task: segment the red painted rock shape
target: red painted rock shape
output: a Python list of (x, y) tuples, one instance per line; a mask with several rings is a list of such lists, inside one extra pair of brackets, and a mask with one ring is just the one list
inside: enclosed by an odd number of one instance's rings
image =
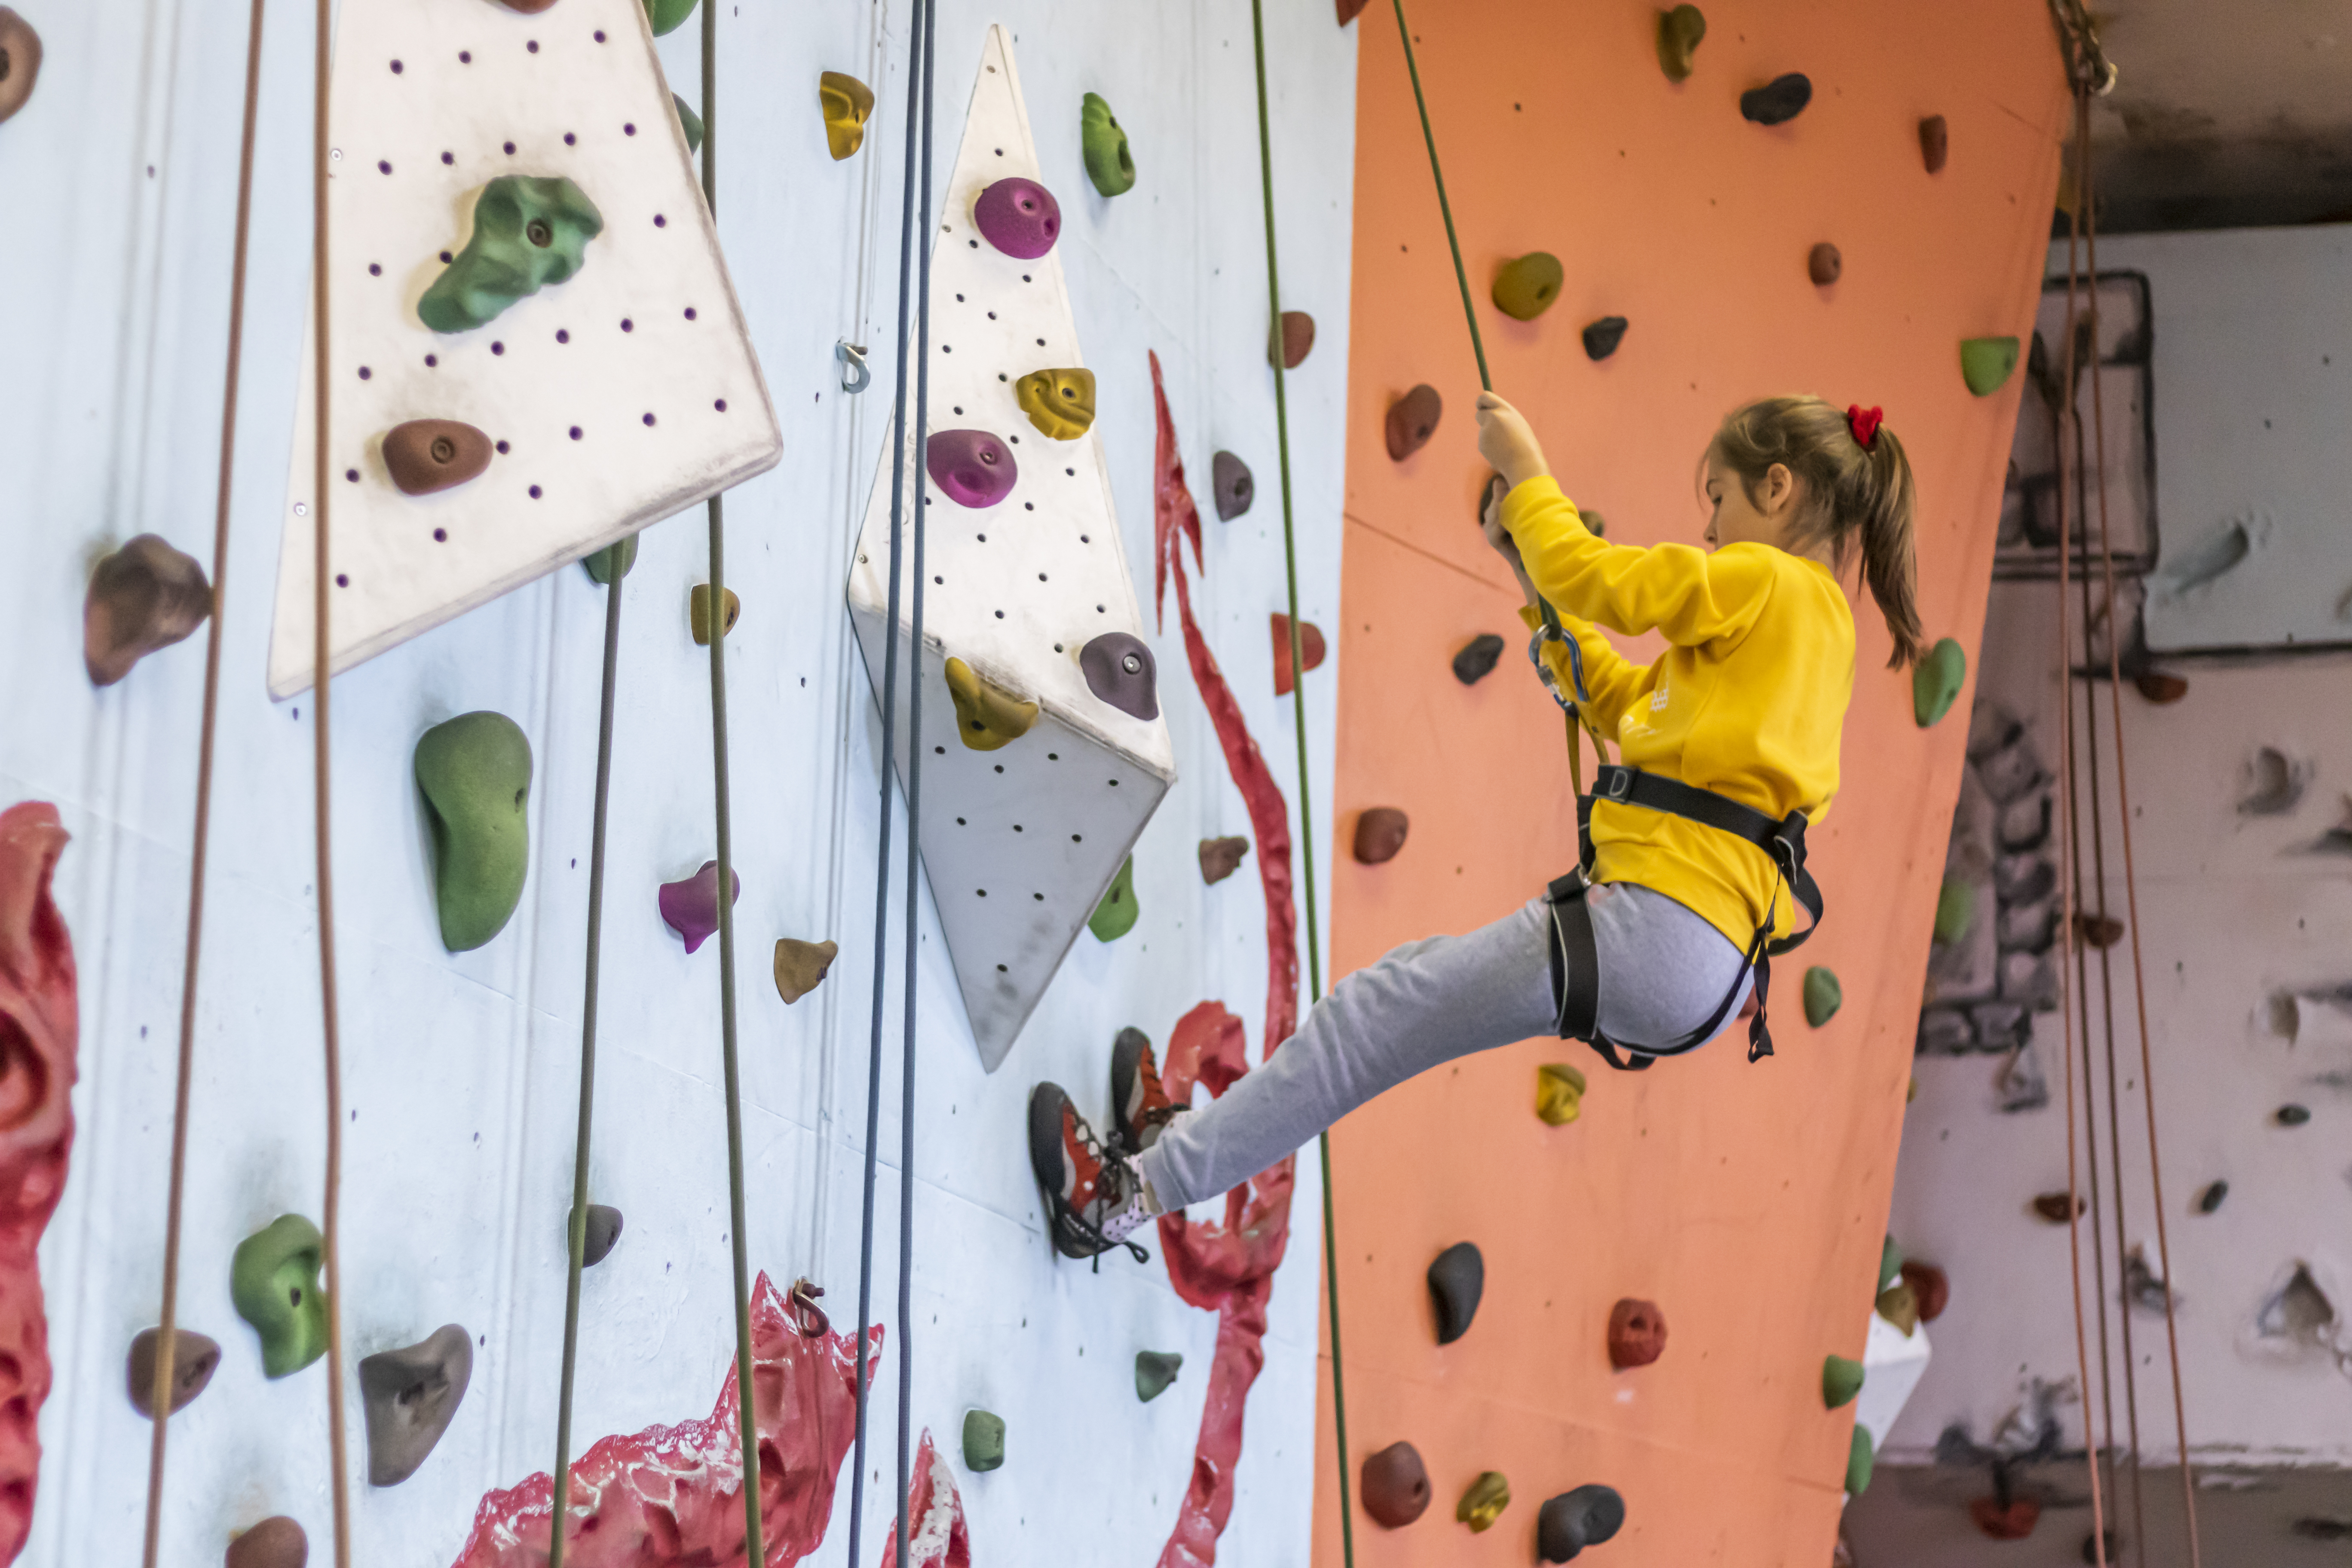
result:
[[(656, 900), (662, 919), (682, 940), (687, 952), (692, 953), (719, 929), (717, 861), (706, 861), (690, 878), (660, 885)], [(740, 900), (740, 873), (731, 873), (732, 893), (730, 903)]]
[(1250, 840), (1244, 835), (1199, 840), (1198, 857), (1204, 885), (1215, 885), (1234, 874), (1250, 849)]
[(27, 801), (0, 812), (0, 1409), (10, 1413), (0, 1429), (0, 1563), (14, 1563), (28, 1537), (38, 1479), (37, 1415), (52, 1382), (37, 1247), (64, 1187), (74, 1130), (70, 1093), (77, 1073), (78, 1011), (75, 963), (69, 936), (50, 891), (54, 868), (68, 837), (53, 805)]
[(101, 559), (92, 574), (86, 595), (84, 617), (85, 668), (93, 686), (105, 687), (121, 680), (142, 657), (184, 639), (211, 615), (213, 590), (200, 563), (155, 534), (141, 534)]
[(1924, 165), (1928, 174), (1939, 173), (1945, 166), (1948, 153), (1948, 127), (1945, 117), (1939, 114), (1924, 118), (1919, 122), (1918, 134)]
[(277, 1516), (263, 1520), (236, 1536), (229, 1544), (225, 1556), (225, 1568), (305, 1568), (308, 1557), (308, 1540), (300, 1525), (289, 1517)]
[(1433, 437), (1442, 414), (1442, 399), (1434, 388), (1426, 384), (1416, 384), (1390, 406), (1386, 416), (1384, 431), (1387, 452), (1392, 460), (1401, 461), (1421, 449)]
[(1364, 1509), (1375, 1521), (1390, 1528), (1400, 1528), (1419, 1520), (1430, 1504), (1433, 1491), (1423, 1460), (1412, 1444), (1400, 1441), (1366, 1458), (1360, 1471), (1360, 1491)]
[(1353, 841), (1353, 856), (1360, 864), (1381, 865), (1393, 858), (1404, 845), (1409, 828), (1409, 821), (1404, 811), (1391, 807), (1376, 807), (1366, 810), (1360, 816)]
[(1297, 368), (1309, 354), (1316, 338), (1316, 328), (1313, 317), (1306, 311), (1286, 310), (1282, 313), (1278, 333), (1269, 336), (1269, 363), (1273, 360), (1276, 343), (1279, 344), (1282, 366), (1286, 371)]
[(1629, 1298), (1621, 1300), (1613, 1306), (1607, 1330), (1608, 1352), (1613, 1368), (1622, 1370), (1649, 1365), (1660, 1358), (1667, 1342), (1667, 1327), (1661, 1310), (1654, 1302)]
[(1983, 1533), (1993, 1539), (2008, 1541), (2022, 1540), (2031, 1536), (2038, 1523), (2042, 1510), (2039, 1500), (2030, 1498), (2013, 1498), (2005, 1505), (1994, 1497), (1974, 1499), (1969, 1505), (1969, 1515)]
[[(745, 1513), (737, 1370), (727, 1357), (720, 1393), (709, 1418), (604, 1437), (571, 1468), (565, 1561), (571, 1568), (698, 1568), (744, 1563)], [(794, 1321), (790, 1304), (763, 1271), (753, 1286), (751, 1307), (756, 1461), (763, 1542), (769, 1568), (786, 1568), (814, 1552), (826, 1535), (840, 1468), (852, 1441), (856, 1415), (856, 1347), (852, 1337), (829, 1331), (812, 1336)], [(472, 1530), (452, 1568), (543, 1568), (550, 1551), (553, 1479), (542, 1471), (480, 1500)], [(883, 1342), (883, 1329), (870, 1330), (868, 1375)]]
[[(936, 1450), (929, 1430), (925, 1428), (911, 1469), (905, 1516), (911, 1527), (905, 1568), (970, 1568), (972, 1560), (968, 1524), (951, 1468)], [(893, 1568), (898, 1562), (895, 1528), (886, 1541), (879, 1568)]]
[[(1289, 617), (1279, 612), (1271, 615), (1271, 635), (1274, 647), (1275, 693), (1278, 697), (1289, 694), (1296, 684), (1292, 663)], [(1313, 623), (1302, 621), (1299, 625), (1300, 649), (1307, 671), (1320, 668), (1327, 656), (1326, 642), (1322, 633)]]
[(1906, 1259), (1901, 1266), (1901, 1279), (1912, 1289), (1920, 1321), (1932, 1321), (1940, 1316), (1949, 1301), (1949, 1281), (1944, 1270), (1933, 1265)]
[(480, 476), (489, 467), (494, 447), (488, 434), (464, 422), (446, 419), (418, 419), (394, 426), (383, 438), (383, 458), (394, 486), (406, 495), (420, 496), (453, 488)]
[(992, 507), (1006, 500), (1017, 480), (1017, 467), (1008, 447), (992, 433), (973, 428), (933, 432), (926, 446), (926, 467), (931, 479), (947, 497), (962, 506), (978, 509)]
[(1062, 223), (1057, 201), (1045, 187), (1034, 181), (1016, 176), (996, 181), (982, 191), (973, 205), (973, 221), (983, 237), (1003, 253), (1024, 260), (1042, 258), (1053, 248)]
[(1836, 246), (1828, 242), (1814, 244), (1809, 253), (1807, 266), (1808, 275), (1811, 282), (1818, 286), (1828, 286), (1838, 281), (1842, 274), (1842, 254)]
[(1089, 640), (1079, 652), (1081, 670), (1092, 693), (1108, 705), (1149, 722), (1160, 714), (1156, 693), (1156, 659), (1148, 645), (1129, 633), (1104, 633)]

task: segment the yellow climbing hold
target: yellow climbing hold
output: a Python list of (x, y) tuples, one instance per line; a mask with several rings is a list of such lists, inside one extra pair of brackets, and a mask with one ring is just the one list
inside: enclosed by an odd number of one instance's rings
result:
[[(698, 584), (691, 589), (689, 600), (689, 627), (693, 641), (698, 645), (708, 646), (710, 641), (709, 588), (708, 584)], [(740, 600), (732, 589), (724, 591), (725, 614), (721, 636), (730, 634), (740, 616)]]
[(837, 943), (830, 940), (813, 943), (798, 939), (785, 938), (776, 941), (773, 960), (773, 976), (779, 994), (788, 1005), (812, 992), (826, 976), (838, 952)]
[(946, 662), (946, 679), (958, 717), (958, 735), (966, 748), (983, 752), (997, 750), (1027, 733), (1041, 710), (1036, 701), (1024, 701), (981, 678), (961, 658), (950, 658)]
[(1468, 1524), (1474, 1532), (1482, 1532), (1490, 1528), (1508, 1506), (1510, 1494), (1507, 1479), (1499, 1472), (1488, 1471), (1481, 1474), (1463, 1496), (1457, 1505), (1456, 1521)]
[(1908, 1338), (1916, 1331), (1920, 1317), (1918, 1305), (1914, 1290), (1908, 1283), (1897, 1283), (1880, 1293), (1874, 1303), (1876, 1312)]
[(1081, 368), (1048, 368), (1024, 375), (1015, 384), (1016, 400), (1032, 423), (1045, 436), (1057, 441), (1074, 440), (1087, 433), (1094, 421), (1096, 406), (1096, 379), (1093, 372)]
[(1538, 1068), (1537, 1114), (1549, 1125), (1560, 1126), (1575, 1121), (1580, 1116), (1581, 1097), (1587, 1087), (1586, 1078), (1580, 1070), (1570, 1064), (1544, 1064)]
[(830, 153), (835, 162), (845, 160), (860, 149), (865, 123), (876, 102), (871, 89), (857, 78), (830, 70), (820, 74), (820, 100)]

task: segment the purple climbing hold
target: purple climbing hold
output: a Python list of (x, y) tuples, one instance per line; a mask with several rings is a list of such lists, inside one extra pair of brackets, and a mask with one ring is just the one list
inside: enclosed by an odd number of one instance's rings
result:
[(1020, 177), (1011, 177), (992, 184), (980, 194), (973, 207), (973, 220), (984, 238), (1001, 252), (1020, 259), (1036, 259), (1050, 252), (1058, 236), (1062, 217), (1055, 197), (1038, 182)]
[(1017, 467), (1008, 447), (994, 434), (975, 428), (938, 431), (929, 436), (926, 449), (926, 467), (932, 480), (950, 499), (967, 508), (988, 508), (1001, 503), (1011, 492), (1017, 479)]
[[(683, 940), (686, 952), (692, 953), (719, 928), (719, 912), (717, 900), (718, 871), (716, 860), (706, 861), (697, 872), (684, 879), (659, 885), (658, 906), (663, 921)], [(740, 899), (740, 873), (732, 875), (732, 903)]]
[(1150, 648), (1137, 637), (1124, 633), (1105, 633), (1088, 641), (1080, 651), (1079, 662), (1089, 689), (1102, 701), (1140, 720), (1150, 721), (1160, 717), (1156, 693), (1156, 662)]

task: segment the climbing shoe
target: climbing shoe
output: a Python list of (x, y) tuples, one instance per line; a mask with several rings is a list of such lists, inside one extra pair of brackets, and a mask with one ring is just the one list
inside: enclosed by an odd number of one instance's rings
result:
[(1149, 1261), (1149, 1252), (1126, 1237), (1147, 1220), (1141, 1177), (1127, 1156), (1099, 1142), (1060, 1086), (1045, 1081), (1036, 1086), (1030, 1100), (1028, 1129), (1033, 1169), (1046, 1204), (1054, 1245), (1064, 1256), (1088, 1259), (1115, 1247), (1125, 1245), (1139, 1262)]
[(1122, 1028), (1116, 1039), (1110, 1072), (1110, 1103), (1113, 1114), (1112, 1148), (1131, 1158), (1150, 1146), (1161, 1131), (1178, 1115), (1192, 1108), (1173, 1103), (1162, 1088), (1150, 1039), (1137, 1028)]

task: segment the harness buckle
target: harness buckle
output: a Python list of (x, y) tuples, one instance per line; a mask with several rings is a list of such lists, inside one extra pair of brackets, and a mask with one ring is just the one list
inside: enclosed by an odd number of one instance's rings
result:
[(1610, 801), (1622, 803), (1626, 800), (1630, 793), (1635, 774), (1633, 769), (1626, 768), (1612, 769), (1605, 784), (1605, 792)]

